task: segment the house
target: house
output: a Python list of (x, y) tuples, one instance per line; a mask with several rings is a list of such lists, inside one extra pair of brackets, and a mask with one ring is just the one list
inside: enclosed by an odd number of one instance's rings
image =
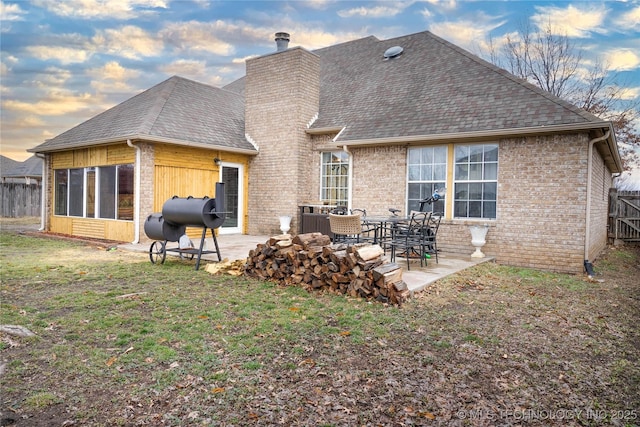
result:
[(226, 209), (234, 211), (219, 231), (255, 234), (279, 234), (278, 216), (293, 216), (292, 231), (300, 230), (300, 205), (324, 203), (366, 209), (369, 215), (387, 214), (390, 206), (408, 212), (437, 189), (445, 196), (431, 208), (444, 213), (439, 233), (439, 245), (442, 251), (471, 254), (469, 225), (489, 225), (485, 252), (501, 263), (565, 272), (579, 272), (604, 249), (607, 241), (607, 197), (613, 174), (622, 170), (612, 125), (515, 77), (505, 71), (428, 32), (423, 32), (382, 41), (372, 36), (312, 51), (300, 47), (288, 48), (289, 34), (276, 33), (277, 51), (246, 61), (246, 76), (220, 89), (175, 76), (29, 151), (46, 155), (47, 230), (123, 241), (145, 239), (141, 229), (145, 216), (160, 211), (164, 201), (174, 195), (212, 196), (215, 181), (225, 181)]
[(0, 156), (0, 170), (1, 174), (0, 191), (0, 216), (5, 217), (14, 217), (37, 216), (41, 216), (41, 196), (42, 190), (41, 185), (43, 165), (43, 160), (34, 155), (22, 162), (18, 162), (4, 156)]
[(18, 162), (1, 155), (2, 159), (1, 170), (2, 170), (1, 177), (3, 183), (11, 182), (18, 183), (22, 183), (28, 185), (40, 185), (42, 178), (42, 160), (36, 156), (32, 156), (22, 162)]

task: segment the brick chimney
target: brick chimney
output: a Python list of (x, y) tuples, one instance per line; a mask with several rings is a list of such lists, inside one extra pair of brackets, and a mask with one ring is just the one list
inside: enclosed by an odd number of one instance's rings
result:
[[(291, 233), (296, 232), (299, 202), (309, 199), (309, 173), (320, 173), (310, 168), (313, 160), (310, 137), (305, 132), (307, 125), (319, 112), (320, 78), (320, 58), (314, 53), (300, 47), (294, 47), (247, 60), (246, 65), (245, 100), (245, 130), (247, 137), (257, 145), (259, 154), (250, 160), (249, 175), (248, 214), (250, 219), (248, 230), (249, 234), (280, 234), (278, 217), (284, 215), (292, 216)], [(286, 33), (276, 33), (276, 39), (290, 39)]]

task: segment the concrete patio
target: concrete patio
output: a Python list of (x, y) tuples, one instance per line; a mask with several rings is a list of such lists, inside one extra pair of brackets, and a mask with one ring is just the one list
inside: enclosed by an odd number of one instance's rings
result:
[[(403, 268), (403, 278), (412, 292), (417, 292), (422, 290), (430, 284), (449, 275), (481, 263), (494, 261), (492, 257), (478, 258), (471, 258), (471, 256), (461, 256), (440, 252), (438, 264), (434, 258), (430, 259), (426, 267), (421, 267), (418, 259), (411, 261), (411, 270), (407, 271), (405, 258), (397, 259), (397, 263)], [(269, 240), (269, 236), (258, 236), (234, 234), (232, 235), (218, 235), (217, 239), (222, 258), (231, 261), (247, 258), (250, 250), (256, 248), (258, 244), (263, 244)], [(124, 250), (149, 253), (150, 243), (138, 244), (128, 243), (117, 246)], [(203, 254), (201, 260), (201, 269), (209, 262), (217, 260), (217, 254)], [(214, 245), (211, 236), (205, 239), (205, 250), (214, 250)], [(177, 242), (169, 242), (167, 246), (170, 249), (179, 247)], [(195, 247), (199, 249), (200, 239), (192, 239)], [(178, 256), (176, 252), (169, 251), (166, 256)]]

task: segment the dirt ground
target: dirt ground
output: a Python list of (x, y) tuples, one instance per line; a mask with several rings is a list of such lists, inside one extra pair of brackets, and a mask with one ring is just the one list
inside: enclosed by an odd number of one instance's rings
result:
[[(204, 377), (185, 372), (171, 387), (153, 388), (152, 371), (143, 364), (101, 384), (77, 372), (57, 372), (49, 367), (55, 362), (45, 358), (47, 343), (64, 343), (70, 337), (51, 325), (42, 331), (42, 339), (36, 342), (2, 334), (0, 381), (0, 426), (138, 426), (197, 425), (218, 426), (268, 425), (333, 426), (549, 426), (640, 426), (640, 328), (640, 246), (623, 248), (609, 247), (595, 263), (595, 279), (507, 268), (493, 264), (483, 265), (460, 273), (433, 284), (400, 309), (389, 309), (384, 337), (356, 342), (344, 337), (331, 338), (313, 333), (298, 338), (295, 355), (289, 342), (274, 340), (265, 332), (263, 351), (275, 354), (272, 360), (263, 359), (259, 369), (246, 369), (246, 361), (221, 358), (225, 371), (225, 387), (213, 387)], [(23, 288), (20, 282), (3, 276), (2, 303), (45, 308), (44, 298), (64, 298), (64, 286), (60, 285), (60, 295), (53, 287), (40, 287), (40, 293)], [(65, 263), (82, 258), (114, 260), (104, 249), (81, 247), (64, 255)], [(34, 230), (33, 224), (3, 224), (2, 229), (24, 234)], [(23, 369), (24, 375), (3, 378), (2, 369)], [(26, 397), (36, 395), (44, 401), (25, 405)], [(108, 292), (84, 281), (81, 285), (92, 291)], [(341, 321), (328, 314), (322, 326)], [(241, 332), (236, 319), (229, 320), (229, 327)], [(225, 354), (223, 339), (214, 354)], [(120, 260), (130, 259), (132, 254), (120, 253)], [(153, 288), (140, 284), (141, 292)], [(209, 304), (221, 304), (213, 298)]]

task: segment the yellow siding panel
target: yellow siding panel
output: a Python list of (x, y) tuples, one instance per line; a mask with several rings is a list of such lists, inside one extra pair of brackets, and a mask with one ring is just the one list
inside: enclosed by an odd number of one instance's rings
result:
[(134, 236), (134, 226), (132, 221), (127, 221), (109, 220), (58, 216), (52, 216), (50, 223), (50, 231), (56, 233), (94, 238), (124, 242), (132, 241)]
[(131, 221), (127, 221), (108, 220), (104, 221), (105, 231), (105, 239), (110, 240), (125, 242), (133, 241), (134, 237), (134, 223)]
[(102, 239), (104, 239), (105, 233), (104, 221), (100, 220), (84, 218), (73, 218), (73, 230), (72, 234), (77, 236), (81, 236)]
[(88, 150), (86, 149), (82, 149), (80, 150), (74, 150), (73, 153), (73, 167), (84, 167), (89, 166), (89, 161)]
[(156, 145), (155, 158), (156, 165), (160, 166), (187, 167), (193, 169), (212, 169), (216, 167), (214, 163), (214, 158), (218, 157), (218, 151), (195, 148), (170, 145)]
[(135, 163), (135, 150), (129, 147), (125, 144), (118, 144), (120, 145), (103, 146), (58, 153), (52, 153), (52, 164), (54, 169), (87, 167)]
[(87, 160), (88, 163), (84, 166), (92, 166), (107, 165), (107, 147), (93, 147), (88, 149)]
[(106, 164), (111, 165), (120, 164), (135, 163), (135, 150), (125, 144), (122, 145), (112, 146), (107, 147), (106, 160)]
[(50, 219), (50, 232), (71, 235), (72, 233), (72, 226), (73, 228), (72, 218), (69, 217), (53, 216)]
[(72, 168), (73, 166), (73, 152), (61, 152), (59, 153), (52, 153), (52, 157), (51, 157), (53, 169), (57, 169)]
[(156, 166), (155, 168), (154, 209), (155, 212), (161, 212), (164, 202), (174, 196), (185, 197), (191, 196), (199, 198), (204, 196), (215, 197), (215, 183), (219, 176), (217, 171), (161, 166)]

